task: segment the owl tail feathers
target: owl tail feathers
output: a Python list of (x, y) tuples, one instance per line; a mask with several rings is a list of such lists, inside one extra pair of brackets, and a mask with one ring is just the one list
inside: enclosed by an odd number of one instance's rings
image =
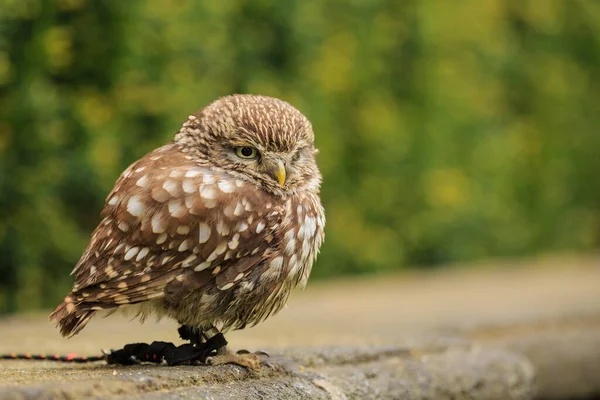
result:
[(62, 335), (66, 337), (71, 337), (77, 334), (84, 328), (96, 311), (90, 308), (90, 306), (84, 303), (75, 304), (73, 296), (70, 295), (65, 298), (63, 302), (59, 304), (49, 316), (49, 320), (56, 322)]

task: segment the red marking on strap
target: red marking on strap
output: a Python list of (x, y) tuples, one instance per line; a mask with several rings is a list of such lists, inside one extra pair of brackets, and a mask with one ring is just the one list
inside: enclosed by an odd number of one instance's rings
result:
[(66, 357), (67, 360), (70, 361), (75, 358), (77, 358), (77, 354), (75, 353), (68, 353)]
[(16, 358), (16, 354), (14, 353), (10, 353), (10, 357), (12, 358)]
[(29, 353), (25, 353), (25, 358), (30, 359), (31, 358), (31, 354)]

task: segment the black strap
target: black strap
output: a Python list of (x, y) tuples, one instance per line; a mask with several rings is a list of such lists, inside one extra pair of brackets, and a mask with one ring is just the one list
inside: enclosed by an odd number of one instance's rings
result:
[(144, 343), (139, 343), (129, 344), (119, 350), (113, 351), (105, 356), (108, 364), (132, 365), (142, 362), (150, 362), (159, 363), (165, 360), (168, 365), (177, 365), (199, 361), (204, 364), (207, 358), (212, 355), (220, 348), (227, 345), (227, 342), (222, 334), (220, 333), (205, 341), (205, 343), (187, 344), (176, 346), (172, 343), (155, 341), (150, 344)]

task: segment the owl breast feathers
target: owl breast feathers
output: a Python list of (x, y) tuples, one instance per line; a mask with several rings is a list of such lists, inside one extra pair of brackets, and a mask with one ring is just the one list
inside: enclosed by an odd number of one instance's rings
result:
[(199, 327), (219, 325), (225, 330), (255, 324), (283, 308), (292, 287), (305, 285), (324, 235), (324, 213), (319, 200), (320, 175), (315, 163), (311, 124), (296, 110), (280, 100), (259, 96), (237, 95), (221, 99), (188, 118), (172, 142), (146, 155), (126, 169), (107, 198), (102, 221), (93, 233), (88, 247), (73, 271), (75, 281), (72, 291), (50, 316), (59, 324), (62, 335), (71, 336), (79, 332), (97, 311), (137, 305), (142, 317), (152, 313), (176, 319), (180, 323)]

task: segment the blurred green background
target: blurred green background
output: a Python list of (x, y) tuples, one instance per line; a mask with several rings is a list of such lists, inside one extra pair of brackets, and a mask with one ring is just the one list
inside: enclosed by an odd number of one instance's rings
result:
[(313, 274), (320, 277), (431, 266), (496, 257), (518, 257), (550, 252), (592, 252), (600, 246), (600, 1), (387, 0), (295, 0), (175, 1), (0, 0), (0, 312), (52, 307), (71, 288), (69, 273), (87, 244), (107, 193), (122, 170), (137, 158), (171, 139), (187, 115), (218, 97), (232, 93), (253, 93), (281, 97), (299, 108), (313, 122), (325, 181), (322, 196), (328, 214), (327, 240)]

